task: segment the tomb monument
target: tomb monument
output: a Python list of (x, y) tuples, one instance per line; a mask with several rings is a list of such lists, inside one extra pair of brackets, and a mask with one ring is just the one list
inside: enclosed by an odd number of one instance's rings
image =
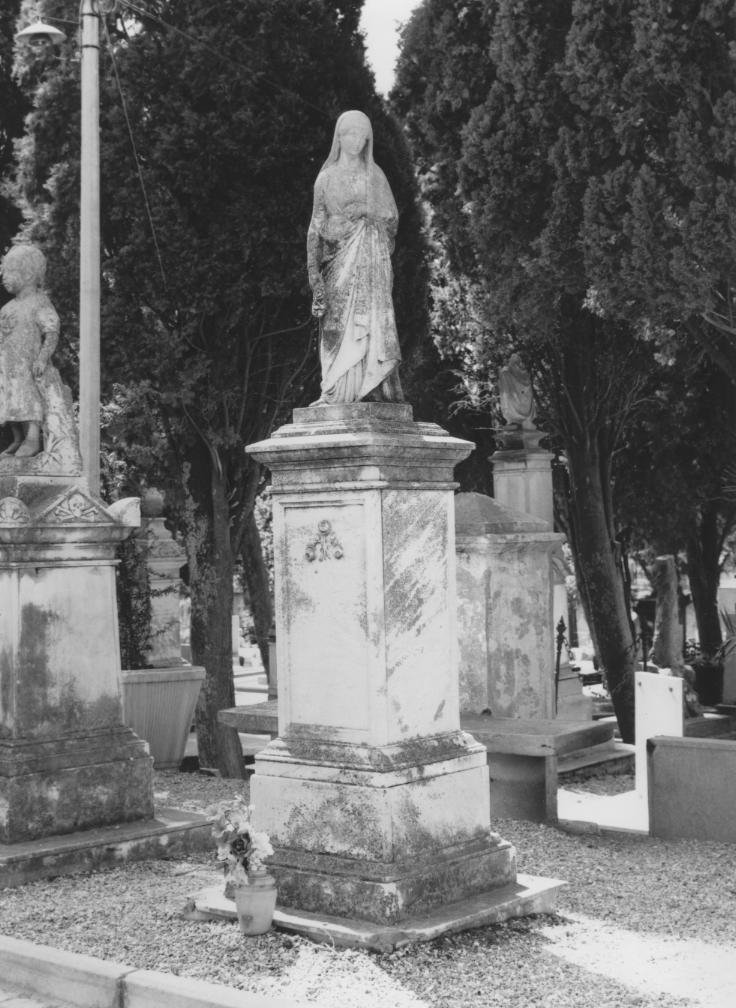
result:
[(270, 469), (272, 475), (279, 736), (257, 755), (251, 785), (256, 827), (268, 831), (275, 851), (268, 870), (277, 877), (280, 909), (305, 916), (337, 940), (372, 943), (349, 928), (373, 928), (376, 947), (392, 947), (390, 933), (420, 937), (550, 906), (555, 885), (534, 889), (517, 880), (514, 849), (491, 828), (486, 750), (460, 727), (456, 632), (453, 468), (473, 447), (431, 423), (416, 422), (400, 391), (398, 342), (391, 298), (390, 258), (396, 226), (396, 208), (384, 175), (374, 163), (371, 124), (362, 113), (349, 112), (338, 119), (332, 149), (317, 180), (308, 241), (309, 278), (314, 294), (313, 312), (320, 321), (322, 380), (320, 399), (310, 407), (294, 410), (292, 422), (246, 450)]
[(5, 436), (0, 463), (0, 846), (153, 816), (151, 763), (146, 744), (123, 724), (115, 583), (115, 548), (139, 521), (138, 500), (131, 499), (106, 508), (90, 491), (83, 476), (70, 394), (52, 361), (59, 330), (59, 318), (43, 288), (45, 261), (42, 251), (31, 245), (14, 245), (2, 261), (2, 280), (13, 297), (0, 311), (0, 422)]

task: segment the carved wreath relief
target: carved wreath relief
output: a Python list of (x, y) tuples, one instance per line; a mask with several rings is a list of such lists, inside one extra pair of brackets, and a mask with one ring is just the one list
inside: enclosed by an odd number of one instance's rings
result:
[(342, 546), (332, 530), (332, 526), (329, 520), (324, 519), (318, 522), (316, 537), (308, 543), (305, 552), (306, 559), (310, 562), (316, 560), (321, 562), (328, 559), (341, 559), (344, 554)]

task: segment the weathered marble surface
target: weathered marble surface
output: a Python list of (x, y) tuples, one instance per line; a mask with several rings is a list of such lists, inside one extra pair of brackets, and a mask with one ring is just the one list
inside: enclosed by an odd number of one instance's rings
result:
[(507, 508), (494, 499), (478, 493), (462, 493), (455, 496), (457, 573), (460, 711), (467, 713), (491, 712), (496, 717), (584, 720), (590, 717), (590, 701), (583, 696), (577, 676), (570, 668), (564, 647), (561, 657), (557, 700), (555, 704), (556, 627), (561, 611), (566, 613), (565, 583), (559, 584), (559, 553), (563, 537), (548, 530), (545, 520)]
[(123, 725), (115, 589), (115, 545), (130, 533), (130, 515), (125, 525), (90, 496), (83, 484), (61, 480), (0, 477), (0, 842), (9, 843), (152, 815), (151, 762), (145, 744)]
[(488, 709), (495, 717), (554, 718), (554, 651), (552, 553), (560, 547), (561, 535), (547, 531), (545, 521), (504, 508), (497, 501), (479, 494), (458, 494), (456, 500), (457, 533), (456, 538), (461, 710), (479, 713)]
[(513, 850), (491, 832), (485, 749), (460, 730), (455, 627), (455, 574), (452, 466), (469, 452), (470, 444), (451, 438), (434, 424), (413, 424), (409, 405), (368, 403), (303, 409), (268, 441), (247, 448), (272, 469), (280, 737), (258, 755), (250, 789), (259, 828), (270, 831), (276, 850), (272, 869), (278, 880), (281, 900), (298, 908), (386, 922), (483, 888), (489, 889), (515, 878)]
[(553, 457), (552, 453), (541, 449), (530, 451), (520, 447), (517, 449), (501, 450), (494, 453), (491, 459), (493, 466), (494, 496), (498, 503), (512, 511), (517, 511), (539, 518), (545, 522), (547, 530), (552, 531), (554, 527), (551, 461)]

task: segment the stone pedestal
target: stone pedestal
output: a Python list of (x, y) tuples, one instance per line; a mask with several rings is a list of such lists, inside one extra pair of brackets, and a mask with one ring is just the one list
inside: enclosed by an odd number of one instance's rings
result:
[(549, 531), (544, 519), (505, 508), (495, 499), (476, 493), (462, 493), (455, 497), (460, 697), (462, 713), (488, 712), (499, 718), (585, 720), (590, 717), (590, 699), (583, 697), (577, 676), (571, 671), (564, 646), (560, 656), (560, 675), (556, 690), (555, 679), (557, 658), (556, 625), (558, 618), (555, 603), (560, 604), (558, 563), (563, 535)]
[(495, 718), (550, 718), (555, 716), (552, 552), (559, 548), (561, 536), (548, 530), (545, 521), (505, 508), (494, 499), (478, 493), (462, 493), (455, 497), (460, 690), (461, 710), (476, 714), (488, 709)]
[(456, 654), (453, 466), (470, 452), (471, 444), (452, 438), (434, 424), (412, 423), (410, 406), (386, 402), (294, 410), (294, 423), (281, 428), (270, 440), (247, 448), (272, 471), (280, 736), (257, 756), (251, 791), (257, 828), (268, 830), (276, 852), (269, 868), (278, 879), (280, 906), (389, 925), (454, 900), (492, 890), (515, 880), (514, 849), (490, 830), (489, 787), (485, 748), (460, 730)]
[(129, 507), (107, 510), (91, 497), (82, 481), (54, 476), (0, 476), (0, 843), (9, 844), (78, 830), (149, 817), (153, 814), (150, 758), (145, 744), (123, 725), (114, 569), (116, 544), (130, 533), (130, 524), (138, 520)]
[[(540, 530), (552, 532), (554, 527), (552, 462), (553, 454), (539, 447), (539, 441), (546, 436), (542, 431), (504, 428), (500, 433), (502, 448), (490, 457), (493, 466), (494, 500), (509, 511), (538, 519), (543, 523)], [(576, 673), (571, 669), (566, 647), (562, 646), (557, 688), (556, 711), (547, 716), (555, 716), (566, 721), (577, 721), (592, 717), (592, 701), (583, 695)], [(559, 536), (557, 546), (551, 554), (553, 584), (551, 616), (555, 667), (557, 662), (556, 633), (560, 619), (564, 619), (566, 639), (569, 643), (569, 617), (564, 565), (561, 548), (564, 537)]]
[(509, 446), (495, 452), (491, 457), (493, 468), (494, 497), (498, 503), (512, 511), (534, 516), (544, 522), (547, 530), (552, 531), (554, 526), (553, 507), (553, 492), (551, 462), (554, 456), (549, 452), (538, 447), (526, 448), (520, 434), (518, 444), (507, 434), (505, 441)]

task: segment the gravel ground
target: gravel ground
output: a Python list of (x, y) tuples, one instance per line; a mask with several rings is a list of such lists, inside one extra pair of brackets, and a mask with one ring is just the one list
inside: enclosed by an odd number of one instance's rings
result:
[[(206, 858), (175, 862), (157, 861), (0, 891), (0, 920), (3, 933), (150, 969), (195, 977), (324, 1008), (664, 1008), (732, 1008), (736, 1003), (736, 865), (733, 846), (689, 841), (667, 842), (629, 835), (568, 834), (550, 826), (496, 819), (493, 827), (517, 847), (519, 871), (569, 880), (559, 897), (557, 914), (511, 921), (381, 955), (321, 946), (278, 932), (246, 940), (232, 922), (196, 923), (181, 920), (180, 912), (188, 895), (210, 882), (215, 862)], [(157, 773), (155, 786), (159, 803), (195, 809), (243, 791), (243, 784), (189, 774)], [(609, 786), (622, 787), (619, 777)]]

